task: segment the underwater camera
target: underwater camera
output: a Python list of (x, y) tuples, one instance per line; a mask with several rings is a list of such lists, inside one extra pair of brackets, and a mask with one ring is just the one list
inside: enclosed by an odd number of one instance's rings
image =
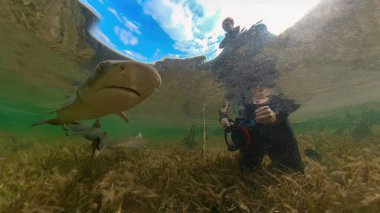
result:
[(252, 139), (249, 132), (251, 128), (253, 128), (256, 124), (256, 119), (249, 119), (240, 117), (236, 117), (234, 121), (230, 120), (231, 125), (224, 130), (225, 142), (227, 146), (229, 151), (234, 151), (238, 150), (242, 148), (246, 148), (252, 143)]

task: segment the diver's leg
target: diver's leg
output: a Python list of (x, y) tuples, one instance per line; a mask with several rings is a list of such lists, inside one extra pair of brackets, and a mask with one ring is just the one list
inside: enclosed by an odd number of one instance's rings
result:
[(304, 167), (302, 161), (297, 141), (293, 132), (287, 121), (279, 125), (274, 126), (271, 132), (270, 139), (268, 142), (267, 152), (273, 164), (273, 166), (281, 168), (287, 168), (299, 172), (303, 172)]
[(265, 151), (264, 147), (256, 143), (252, 143), (246, 148), (241, 148), (240, 151), (240, 160), (239, 165), (241, 170), (246, 173), (256, 170), (261, 168), (261, 164)]

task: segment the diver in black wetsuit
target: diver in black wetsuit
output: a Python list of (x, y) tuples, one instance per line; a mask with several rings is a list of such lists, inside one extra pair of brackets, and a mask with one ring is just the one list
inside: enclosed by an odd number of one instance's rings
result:
[(236, 41), (235, 39), (241, 35), (240, 26), (234, 27), (234, 20), (231, 18), (229, 17), (225, 19), (224, 20), (222, 24), (223, 30), (226, 32), (225, 37), (221, 42), (219, 46), (220, 49), (222, 49), (229, 46)]
[[(249, 172), (260, 168), (262, 160), (265, 154), (268, 154), (272, 162), (273, 168), (284, 169), (288, 169), (299, 172), (303, 172), (303, 165), (295, 136), (288, 122), (287, 116), (297, 107), (297, 105), (285, 98), (278, 95), (270, 94), (269, 89), (258, 89), (262, 91), (256, 91), (256, 100), (254, 100), (252, 104), (244, 104), (244, 117), (251, 120), (256, 118), (256, 125), (250, 129), (250, 137), (252, 140), (248, 147), (244, 147), (240, 149), (241, 158), (240, 161), (240, 169), (246, 172)], [(229, 106), (228, 105), (221, 108), (220, 113), (220, 123), (225, 128), (230, 125), (228, 120), (227, 111)]]
[[(251, 34), (245, 35), (253, 45), (247, 45), (247, 47), (253, 47), (251, 55), (258, 58), (254, 63), (249, 64), (249, 66), (240, 66), (249, 62), (243, 61), (234, 67), (225, 68), (225, 66), (220, 67), (216, 71), (218, 80), (225, 84), (227, 90), (226, 99), (230, 101), (239, 108), (243, 108), (244, 119), (255, 119), (256, 125), (249, 130), (250, 137), (253, 141), (246, 147), (240, 149), (241, 156), (240, 165), (241, 169), (248, 172), (256, 169), (260, 167), (264, 155), (268, 154), (274, 166), (278, 168), (286, 168), (299, 172), (303, 172), (303, 165), (298, 147), (297, 141), (288, 121), (288, 116), (300, 106), (291, 100), (281, 95), (277, 86), (276, 81), (278, 73), (276, 68), (275, 59), (270, 57), (259, 57), (267, 43), (276, 40), (276, 36), (273, 36), (267, 29), (265, 25), (261, 24), (252, 29)], [(228, 116), (229, 103), (227, 103), (218, 111), (220, 116), (219, 121), (223, 128), (227, 128), (230, 124)], [(233, 23), (229, 17), (223, 22), (223, 29), (232, 31), (233, 27)], [(230, 55), (236, 57), (235, 53), (231, 51)], [(226, 56), (223, 60), (230, 60)], [(249, 35), (255, 35), (250, 38)]]

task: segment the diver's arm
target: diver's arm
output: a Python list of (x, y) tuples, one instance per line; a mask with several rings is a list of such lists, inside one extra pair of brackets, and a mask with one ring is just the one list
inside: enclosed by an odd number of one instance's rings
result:
[(275, 115), (276, 113), (277, 122), (275, 123), (282, 123), (286, 121), (289, 115), (287, 112), (282, 111), (278, 111), (274, 110)]
[(278, 123), (280, 123), (287, 122), (289, 115), (296, 110), (301, 106), (294, 101), (294, 100), (286, 98), (287, 97), (281, 96), (272, 96), (271, 99), (270, 104), (271, 108), (275, 113), (277, 117)]
[(219, 111), (219, 123), (221, 124), (222, 128), (226, 128), (230, 126), (229, 117), (228, 119), (229, 102), (227, 101), (225, 101)]

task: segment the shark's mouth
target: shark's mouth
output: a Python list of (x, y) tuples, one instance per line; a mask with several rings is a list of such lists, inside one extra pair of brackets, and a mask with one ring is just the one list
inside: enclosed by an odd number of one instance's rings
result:
[(136, 96), (141, 97), (141, 94), (137, 91), (133, 89), (125, 87), (115, 86), (109, 86), (102, 88), (105, 89), (109, 89), (107, 88), (116, 89), (122, 90), (124, 91), (135, 94)]

